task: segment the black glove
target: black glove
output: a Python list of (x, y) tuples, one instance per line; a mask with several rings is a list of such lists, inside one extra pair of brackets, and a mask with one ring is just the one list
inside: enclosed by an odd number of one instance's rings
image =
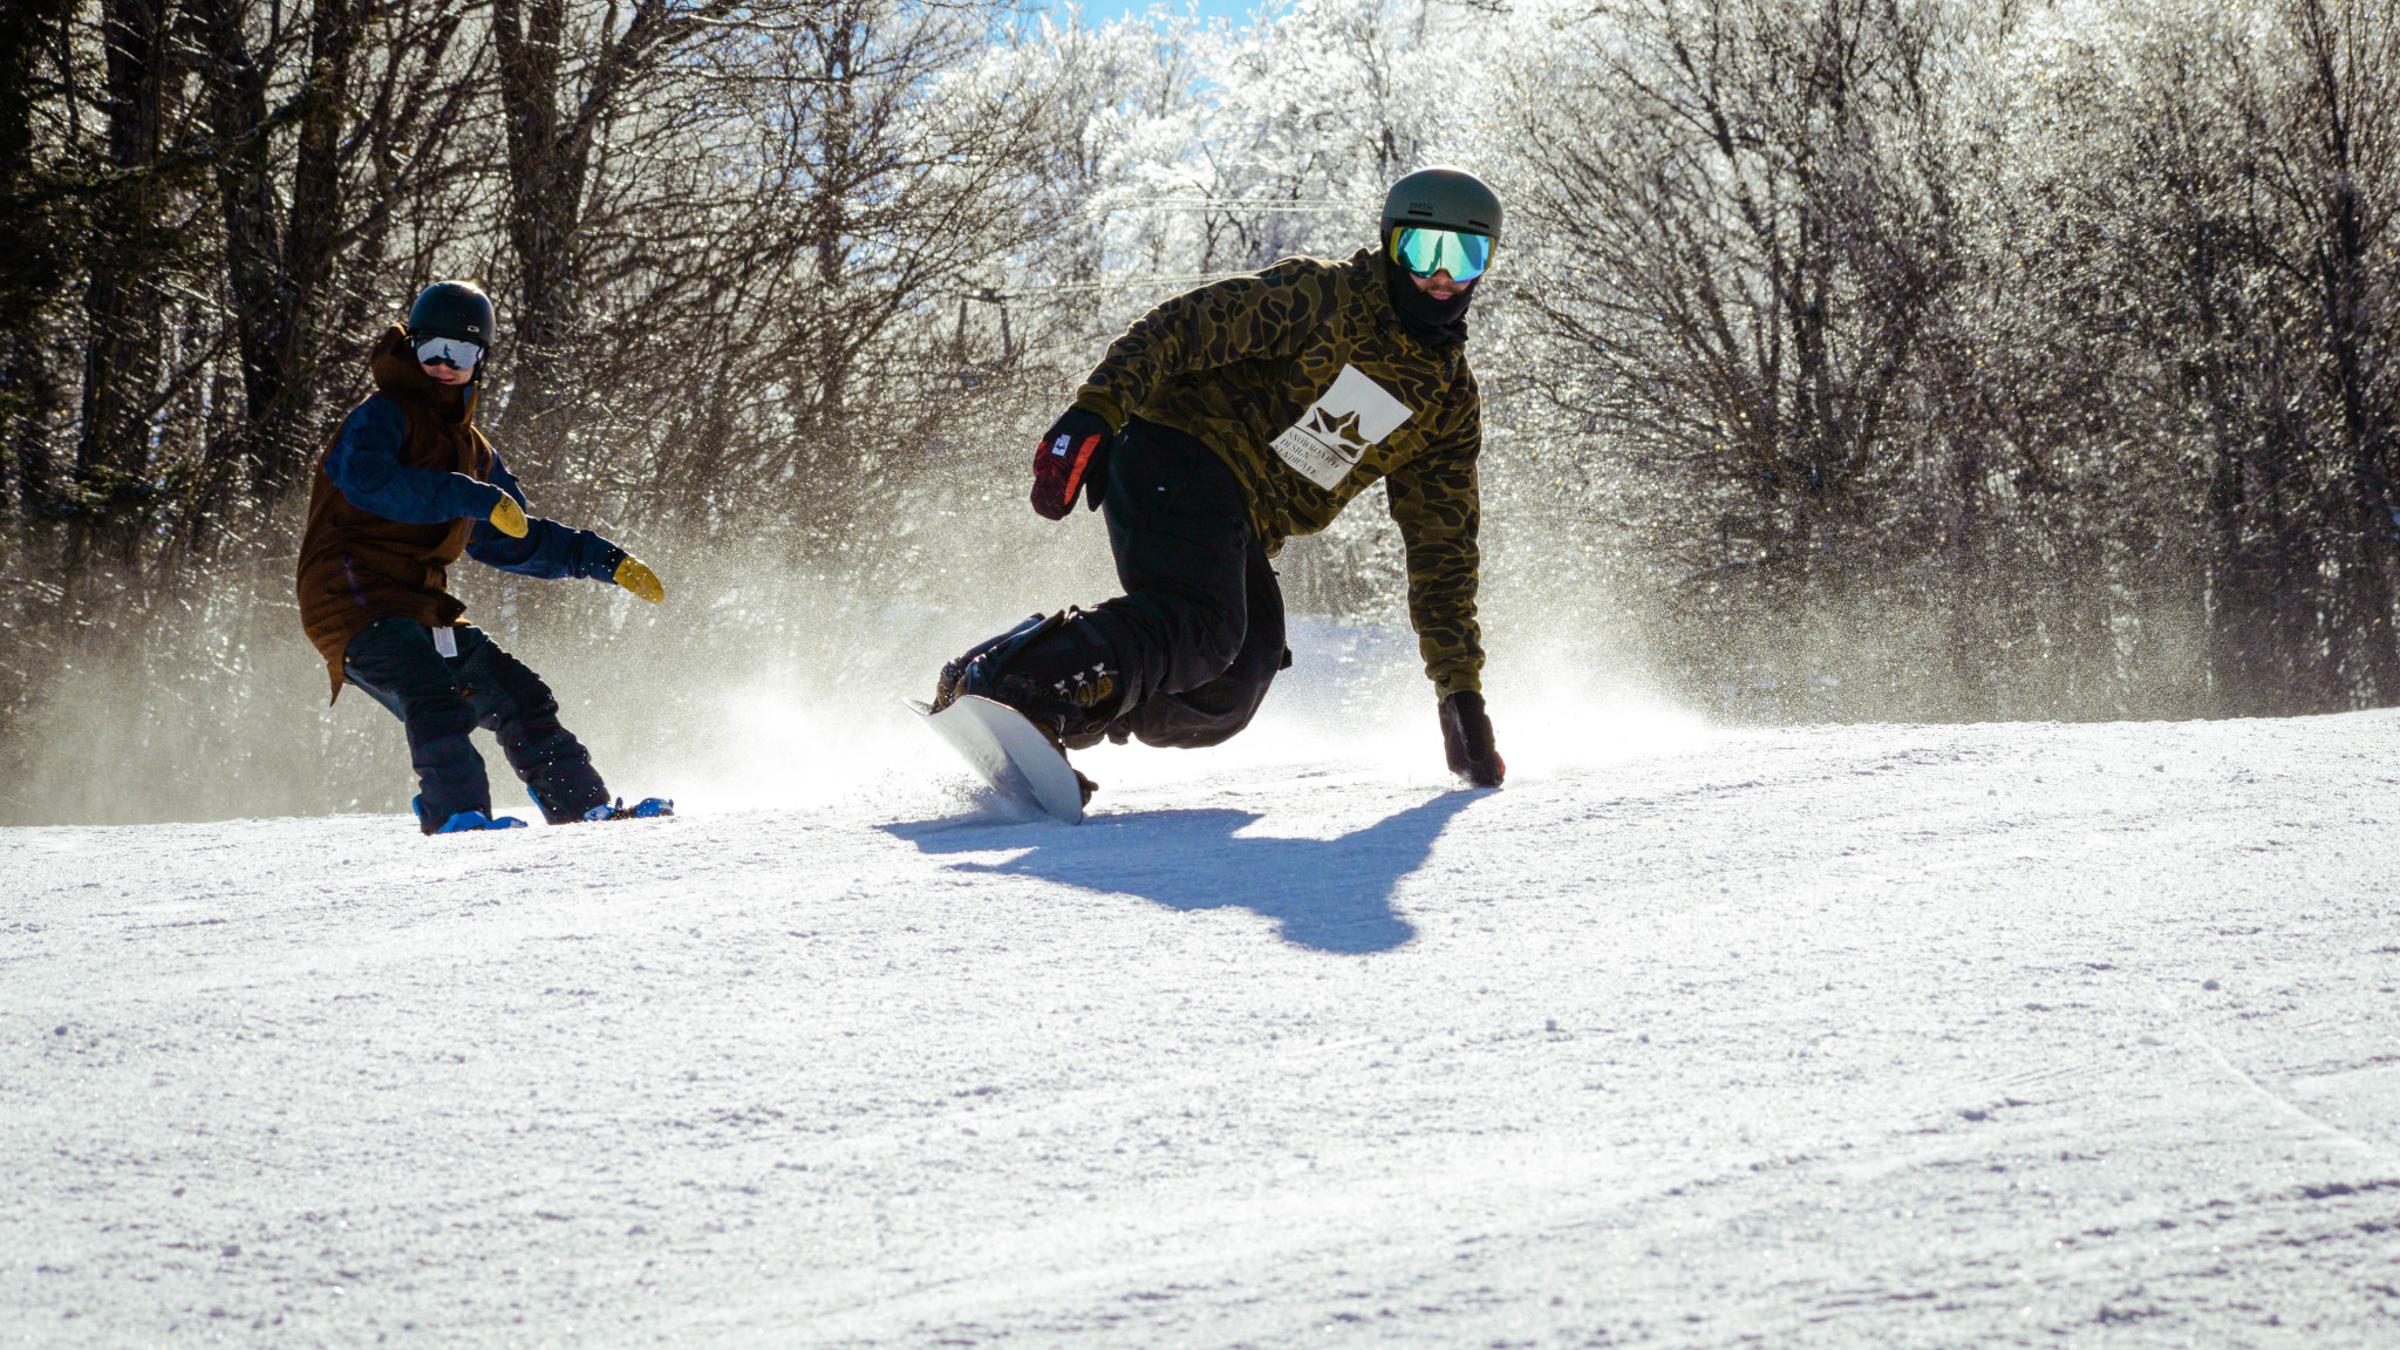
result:
[(1439, 709), (1448, 767), (1475, 788), (1499, 787), (1505, 775), (1505, 765), (1498, 751), (1482, 694), (1478, 692), (1462, 691), (1444, 698)]
[(1046, 432), (1037, 448), (1031, 502), (1036, 512), (1051, 520), (1063, 519), (1070, 512), (1079, 490), (1087, 496), (1089, 508), (1098, 509), (1105, 488), (1107, 447), (1114, 434), (1104, 419), (1082, 408), (1071, 408)]

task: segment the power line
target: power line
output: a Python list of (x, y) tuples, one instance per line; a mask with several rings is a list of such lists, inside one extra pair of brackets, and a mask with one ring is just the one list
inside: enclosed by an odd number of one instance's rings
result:
[(1126, 203), (1103, 203), (1095, 206), (1095, 213), (1103, 215), (1126, 211), (1236, 211), (1275, 214), (1304, 214), (1326, 212), (1362, 212), (1372, 208), (1367, 204), (1354, 201), (1263, 199), (1221, 199), (1202, 196), (1160, 198)]
[(956, 298), (996, 303), (1069, 294), (1086, 294), (1148, 286), (1194, 286), (1241, 276), (1254, 275), (1256, 268), (1226, 272), (1179, 274), (1131, 274), (1106, 280), (1061, 283), (1014, 290), (985, 289), (971, 291), (961, 290), (948, 293)]

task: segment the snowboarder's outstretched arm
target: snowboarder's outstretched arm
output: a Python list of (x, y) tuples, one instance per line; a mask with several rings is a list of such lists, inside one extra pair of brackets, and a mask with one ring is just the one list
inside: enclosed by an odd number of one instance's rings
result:
[(438, 524), (463, 517), (485, 523), (513, 514), (517, 504), (492, 483), (483, 482), (463, 473), (411, 467), (398, 458), (407, 434), (405, 418), (396, 403), (379, 394), (364, 401), (348, 415), (325, 462), (326, 475), (352, 505), (385, 519), (410, 524)]
[(1477, 459), (1480, 449), (1480, 416), (1471, 398), (1456, 428), (1424, 454), (1395, 470), (1386, 480), (1390, 512), (1401, 531), (1406, 552), (1409, 612), (1427, 674), (1441, 697), (1479, 689), (1484, 658), (1477, 615), (1480, 510)]
[[(467, 556), (500, 570), (544, 579), (585, 578), (620, 585), (653, 604), (663, 599), (663, 588), (649, 568), (594, 531), (576, 529), (525, 513), (523, 534), (513, 538), (488, 520), (477, 523), (466, 547)], [(491, 462), (491, 484), (523, 513), (527, 502), (522, 488), (495, 449)]]
[(1480, 674), (1484, 658), (1477, 615), (1480, 510), (1477, 464), (1480, 448), (1480, 407), (1471, 392), (1456, 427), (1424, 455), (1392, 473), (1386, 481), (1391, 513), (1400, 526), (1406, 550), (1410, 612), (1428, 677), (1435, 684), (1446, 759), (1451, 770), (1474, 787), (1498, 787), (1506, 774), (1481, 691)]

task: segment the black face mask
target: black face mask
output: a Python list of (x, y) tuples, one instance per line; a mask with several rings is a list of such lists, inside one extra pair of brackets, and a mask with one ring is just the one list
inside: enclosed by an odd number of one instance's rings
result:
[(1471, 284), (1447, 301), (1437, 300), (1419, 289), (1405, 269), (1387, 257), (1385, 261), (1387, 295), (1406, 329), (1420, 340), (1444, 346), (1462, 343), (1466, 340), (1464, 317), (1477, 289)]

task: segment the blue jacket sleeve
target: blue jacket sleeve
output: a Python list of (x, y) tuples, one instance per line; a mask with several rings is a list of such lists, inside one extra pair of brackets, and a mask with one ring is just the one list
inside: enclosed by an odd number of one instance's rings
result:
[(385, 519), (413, 524), (437, 524), (464, 517), (485, 518), (498, 501), (493, 486), (458, 472), (409, 467), (400, 463), (398, 455), (407, 431), (401, 410), (380, 393), (364, 401), (347, 417), (324, 466), (330, 479), (352, 505)]
[[(465, 551), (474, 560), (504, 571), (545, 579), (580, 578), (613, 582), (615, 570), (625, 555), (621, 549), (593, 531), (573, 529), (554, 521), (532, 516), (528, 510), (529, 531), (522, 539), (505, 535), (486, 519), (476, 523)], [(526, 508), (527, 497), (495, 449), (490, 469), (491, 483)]]

